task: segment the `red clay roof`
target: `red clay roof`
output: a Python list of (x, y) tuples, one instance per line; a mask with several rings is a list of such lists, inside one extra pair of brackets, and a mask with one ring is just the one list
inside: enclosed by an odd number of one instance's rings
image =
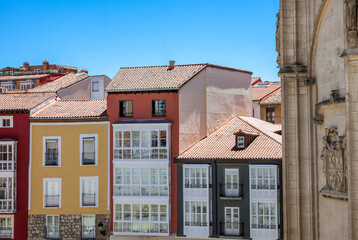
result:
[(91, 100), (58, 100), (48, 105), (31, 115), (31, 119), (63, 119), (84, 118), (89, 118), (106, 117), (107, 102), (105, 99)]
[(264, 83), (260, 84), (254, 87), (252, 87), (252, 100), (255, 101), (259, 101), (263, 98), (276, 90), (281, 87), (281, 83), (270, 83), (270, 85), (269, 86), (265, 86)]
[(50, 93), (46, 92), (42, 93), (31, 93), (27, 92), (25, 93), (6, 93), (0, 94), (0, 111), (24, 111), (33, 109), (47, 100), (57, 97), (55, 93)]
[[(272, 132), (271, 128), (266, 129), (268, 123), (259, 119), (255, 119), (251, 117), (243, 117), (237, 116), (228, 121), (228, 122), (208, 136), (181, 154), (177, 159), (198, 159), (196, 160), (205, 159), (247, 159), (251, 160), (255, 159), (260, 160), (276, 160), (282, 158), (282, 142), (279, 140), (281, 136)], [(239, 150), (235, 148), (236, 139), (234, 133), (239, 131), (239, 130), (252, 133), (259, 134), (245, 149)], [(273, 134), (280, 136), (274, 138)]]
[(252, 74), (252, 72), (207, 63), (199, 64), (177, 65), (171, 70), (168, 65), (160, 66), (131, 67), (122, 67), (105, 90), (109, 92), (142, 91), (165, 90), (177, 90), (194, 77), (194, 76), (207, 67), (217, 68), (232, 71), (237, 71)]
[(49, 76), (51, 74), (33, 74), (29, 75), (25, 75), (9, 76), (0, 76), (0, 81), (9, 81), (18, 80), (37, 79)]
[(70, 73), (53, 81), (47, 83), (43, 85), (38, 86), (32, 89), (31, 88), (31, 92), (56, 92), (60, 90), (68, 87), (89, 77), (90, 76), (80, 73)]
[(262, 81), (260, 77), (252, 77), (251, 80), (251, 85), (253, 85), (259, 82), (263, 82)]
[(260, 101), (260, 105), (274, 105), (281, 104), (281, 88), (278, 89), (272, 93), (265, 97)]

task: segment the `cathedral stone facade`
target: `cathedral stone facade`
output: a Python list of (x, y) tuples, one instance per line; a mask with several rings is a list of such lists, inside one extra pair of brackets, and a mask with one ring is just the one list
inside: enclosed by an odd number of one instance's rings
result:
[(276, 37), (277, 43), (279, 74), (282, 80), (283, 144), (283, 217), (284, 239), (358, 239), (358, 50), (357, 35), (358, 27), (357, 0), (280, 0), (280, 12), (278, 16)]

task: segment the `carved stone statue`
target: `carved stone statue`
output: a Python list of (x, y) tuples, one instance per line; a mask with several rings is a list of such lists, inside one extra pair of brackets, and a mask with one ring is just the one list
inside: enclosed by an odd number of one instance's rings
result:
[(276, 52), (278, 53), (277, 60), (278, 67), (280, 67), (280, 17), (278, 12), (276, 15), (277, 19), (276, 24)]
[(357, 11), (358, 11), (357, 6), (357, 0), (344, 0), (344, 1), (346, 5), (346, 23), (348, 38), (349, 44), (350, 46), (354, 45), (357, 40), (358, 20), (357, 21), (358, 16)]
[(336, 128), (326, 128), (325, 131), (325, 135), (323, 138), (323, 146), (320, 157), (323, 161), (323, 171), (325, 175), (325, 179), (326, 183), (324, 190), (331, 191), (347, 193), (346, 165), (344, 151), (345, 153), (345, 137), (339, 136)]

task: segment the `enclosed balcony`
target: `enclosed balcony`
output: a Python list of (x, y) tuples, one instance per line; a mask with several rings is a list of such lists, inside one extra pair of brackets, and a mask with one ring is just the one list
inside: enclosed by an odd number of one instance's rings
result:
[(12, 172), (16, 170), (16, 147), (17, 141), (10, 139), (0, 139), (0, 171), (8, 171)]

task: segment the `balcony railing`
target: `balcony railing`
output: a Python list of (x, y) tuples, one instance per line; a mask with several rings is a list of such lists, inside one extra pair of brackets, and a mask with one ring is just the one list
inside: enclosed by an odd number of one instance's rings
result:
[(243, 196), (243, 184), (231, 183), (230, 184), (226, 183), (227, 184), (220, 184), (220, 197), (238, 198), (242, 198)]
[(45, 195), (45, 207), (59, 207), (59, 203), (60, 195)]
[(277, 225), (273, 225), (257, 224), (251, 224), (251, 227), (254, 229), (277, 229)]
[(90, 226), (92, 227), (87, 226), (83, 226), (82, 229), (82, 238), (89, 239), (95, 239), (96, 237), (96, 235), (95, 226)]
[(0, 227), (0, 238), (12, 238), (13, 231), (12, 227)]
[(96, 194), (84, 194), (86, 193), (82, 194), (82, 206), (95, 206), (96, 204)]
[(14, 200), (12, 199), (0, 199), (0, 212), (15, 212)]
[(193, 183), (191, 184), (185, 184), (185, 188), (207, 188), (208, 186), (208, 184), (197, 184)]
[(189, 226), (200, 227), (207, 227), (208, 225), (208, 223), (206, 222), (185, 222), (185, 226)]
[(82, 153), (82, 165), (94, 165), (95, 163), (95, 152), (86, 152)]
[(244, 236), (244, 223), (226, 222), (220, 222), (220, 235), (229, 236)]
[(60, 230), (59, 226), (55, 227), (47, 227), (45, 228), (46, 232), (46, 238), (49, 239), (60, 239)]
[(45, 155), (45, 166), (58, 166), (58, 155), (57, 151), (52, 151), (54, 152), (46, 152)]
[[(262, 190), (260, 189), (267, 190), (274, 190), (276, 189), (276, 185), (273, 184), (273, 185), (266, 184), (258, 185), (251, 184), (251, 189), (257, 189)], [(279, 189), (279, 186), (277, 186), (277, 189)]]
[(152, 112), (152, 116), (155, 116), (153, 117), (158, 116), (166, 116), (166, 110), (156, 110)]

